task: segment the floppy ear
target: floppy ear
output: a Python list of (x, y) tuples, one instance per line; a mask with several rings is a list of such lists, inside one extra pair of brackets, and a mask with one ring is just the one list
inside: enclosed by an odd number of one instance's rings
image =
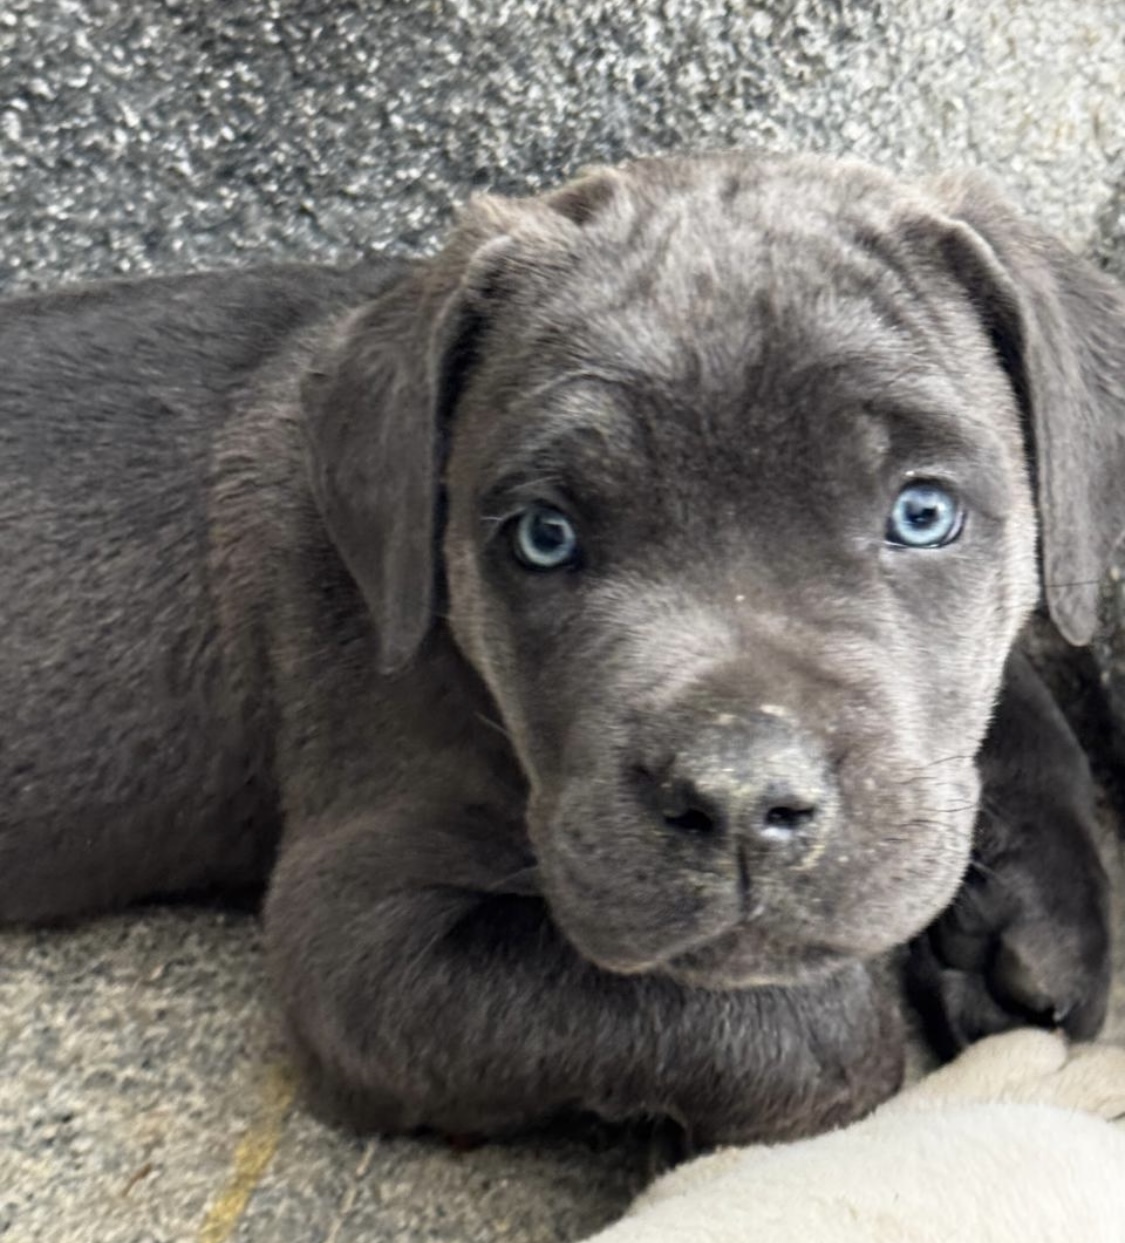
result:
[(545, 271), (567, 253), (567, 242), (607, 198), (603, 182), (610, 176), (594, 174), (542, 198), (514, 200), (482, 195), (467, 206), (447, 246), (436, 258), (414, 264), (380, 296), (348, 317), (302, 382), (302, 406), (309, 448), (313, 492), (330, 535), (362, 593), (376, 625), (380, 671), (390, 674), (406, 666), (423, 641), (431, 621), (438, 578), (439, 515), (443, 449), (448, 420), (499, 300), (514, 296), (529, 270)]
[(1125, 291), (1091, 264), (1075, 256), (1056, 240), (1022, 219), (986, 185), (975, 179), (950, 179), (935, 184), (946, 211), (956, 222), (945, 237), (945, 255), (985, 318), (1023, 410), (1033, 458), (1040, 527), (1042, 569), (1046, 599), (1053, 620), (1068, 641), (1079, 646), (1091, 641), (1098, 623), (1099, 585), (1125, 526)]
[(482, 209), (436, 259), (415, 263), (380, 296), (346, 318), (323, 354), (303, 376), (301, 392), (314, 495), (331, 538), (363, 594), (376, 626), (380, 671), (390, 675), (406, 666), (424, 639), (432, 617), (437, 579), (438, 512), (444, 426), (485, 318), (480, 286), (502, 246), (503, 233), (491, 239), (479, 227), (489, 215)]

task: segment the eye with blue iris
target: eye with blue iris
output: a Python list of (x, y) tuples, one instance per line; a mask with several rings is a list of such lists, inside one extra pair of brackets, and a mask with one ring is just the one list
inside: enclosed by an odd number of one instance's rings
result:
[(954, 496), (944, 488), (934, 482), (916, 481), (904, 486), (896, 498), (887, 522), (885, 540), (893, 546), (917, 549), (932, 549), (950, 544), (960, 535), (964, 518), (962, 507)]
[(574, 525), (566, 515), (556, 508), (538, 501), (526, 507), (514, 520), (512, 526), (512, 541), (515, 555), (528, 568), (544, 571), (560, 569), (576, 564), (579, 554), (579, 542)]

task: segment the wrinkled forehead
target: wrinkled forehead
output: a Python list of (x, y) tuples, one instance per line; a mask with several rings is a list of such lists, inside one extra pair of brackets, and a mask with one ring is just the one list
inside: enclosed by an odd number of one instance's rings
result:
[(508, 468), (540, 466), (546, 472), (567, 456), (583, 458), (587, 467), (639, 450), (674, 469), (696, 459), (709, 473), (728, 466), (741, 475), (776, 475), (798, 453), (807, 472), (818, 468), (837, 478), (849, 459), (871, 465), (900, 441), (932, 460), (976, 453), (998, 433), (997, 407), (1011, 409), (1011, 395), (979, 322), (955, 283), (895, 233), (895, 197), (882, 182), (837, 185), (828, 174), (796, 168), (761, 182), (711, 175), (629, 196), (585, 228), (566, 266), (553, 265), (548, 278), (539, 278), (534, 263), (522, 265), (527, 288), (501, 321), (491, 348), (489, 457)]
[(558, 330), (625, 360), (633, 356), (648, 372), (660, 367), (673, 380), (686, 369), (692, 378), (706, 383), (713, 369), (724, 379), (734, 363), (764, 362), (781, 351), (812, 347), (826, 365), (850, 354), (858, 361), (879, 352), (916, 352), (922, 341), (938, 346), (963, 325), (964, 304), (948, 274), (925, 253), (924, 206), (872, 171), (797, 160), (770, 164), (690, 161), (678, 180), (628, 181), (607, 206), (580, 231), (568, 264), (550, 268), (545, 280), (536, 281), (534, 254), (527, 266), (537, 312), (527, 326)]

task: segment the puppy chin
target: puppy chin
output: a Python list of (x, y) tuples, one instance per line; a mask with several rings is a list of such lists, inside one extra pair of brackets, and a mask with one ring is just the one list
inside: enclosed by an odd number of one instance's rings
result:
[(732, 950), (709, 946), (670, 959), (661, 965), (659, 971), (683, 985), (695, 988), (723, 991), (772, 986), (797, 986), (821, 979), (855, 963), (858, 958), (827, 947), (814, 945), (771, 948), (769, 953), (740, 948)]
[(926, 913), (903, 924), (904, 912), (896, 912), (898, 918), (886, 921), (862, 921), (861, 930), (821, 929), (807, 925), (789, 936), (778, 936), (778, 927), (796, 928), (801, 921), (777, 911), (774, 918), (759, 907), (752, 916), (701, 918), (669, 934), (669, 922), (659, 926), (640, 920), (630, 928), (621, 903), (613, 909), (611, 918), (600, 918), (580, 905), (551, 904), (557, 925), (578, 952), (593, 965), (614, 975), (660, 975), (686, 987), (723, 991), (769, 986), (796, 986), (812, 983), (865, 960), (871, 960), (905, 942), (939, 913), (926, 906)]
[(755, 937), (753, 945), (731, 944), (740, 940), (738, 928), (685, 949), (670, 946), (664, 953), (643, 957), (609, 949), (604, 946), (581, 945), (581, 938), (571, 938), (579, 952), (597, 967), (612, 974), (631, 976), (646, 975), (662, 976), (686, 987), (719, 991), (729, 991), (755, 987), (802, 984), (817, 980), (855, 963), (859, 958), (826, 946), (804, 945), (762, 947)]
[(770, 936), (762, 926), (740, 920), (706, 921), (671, 938), (665, 930), (636, 928), (627, 934), (609, 932), (604, 922), (589, 921), (566, 909), (554, 911), (556, 922), (578, 953), (595, 966), (611, 974), (629, 976), (652, 975), (667, 978), (688, 987), (723, 991), (770, 985), (790, 985), (813, 981), (855, 962), (859, 956), (819, 944), (782, 943)]
[(558, 846), (568, 838), (557, 825), (538, 843), (539, 881), (557, 927), (585, 961), (611, 974), (627, 976), (658, 975), (688, 987), (723, 991), (814, 982), (857, 963), (876, 958), (911, 939), (938, 916), (952, 898), (968, 861), (968, 848), (949, 843), (926, 874), (901, 876), (897, 883), (863, 887), (853, 869), (839, 867), (829, 850), (814, 875), (764, 874), (747, 892), (722, 875), (670, 877), (642, 893), (625, 860), (612, 867), (591, 868), (582, 854)]
[[(726, 990), (775, 985), (799, 985), (817, 980), (860, 962), (871, 961), (905, 944), (936, 919), (946, 903), (940, 899), (920, 902), (913, 911), (901, 910), (886, 913), (886, 918), (858, 918), (851, 927), (818, 928), (812, 923), (798, 930), (800, 920), (777, 912), (772, 920), (767, 912), (750, 921), (743, 921), (701, 944), (662, 957), (650, 969), (693, 987)], [(781, 927), (794, 930), (789, 937), (776, 936), (775, 929)], [(946, 902), (954, 896), (955, 884), (950, 889)]]
[(621, 932), (610, 932), (604, 925), (574, 917), (573, 913), (552, 903), (552, 911), (556, 923), (570, 943), (584, 959), (610, 974), (629, 976), (650, 975), (669, 975), (668, 963), (675, 958), (689, 956), (694, 948), (711, 940), (708, 933), (699, 931), (685, 932), (676, 940), (656, 930)]

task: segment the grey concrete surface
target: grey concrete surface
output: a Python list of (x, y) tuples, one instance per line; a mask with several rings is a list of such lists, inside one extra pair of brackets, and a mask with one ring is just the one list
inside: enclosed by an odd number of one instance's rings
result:
[[(85, 278), (225, 265), (260, 258), (344, 259), (380, 247), (429, 247), (457, 201), (475, 189), (530, 190), (590, 163), (640, 153), (741, 143), (855, 154), (908, 171), (970, 165), (986, 168), (1029, 212), (1125, 274), (1125, 2), (1117, 0), (387, 0), (0, 0), (0, 291), (52, 286)], [(6, 1243), (344, 1243), (574, 1240), (620, 1210), (645, 1173), (645, 1147), (597, 1130), (530, 1138), (459, 1154), (429, 1141), (364, 1142), (321, 1128), (294, 1103), (262, 982), (255, 924), (244, 917), (178, 909), (119, 916), (77, 930), (0, 935), (0, 1238)], [(1102, 653), (1110, 674), (1122, 663), (1112, 643)]]

